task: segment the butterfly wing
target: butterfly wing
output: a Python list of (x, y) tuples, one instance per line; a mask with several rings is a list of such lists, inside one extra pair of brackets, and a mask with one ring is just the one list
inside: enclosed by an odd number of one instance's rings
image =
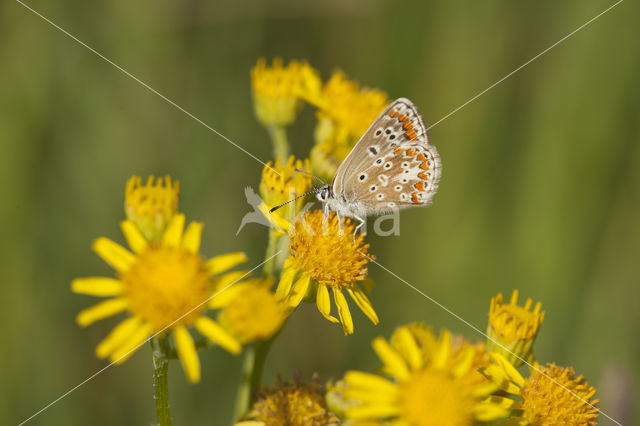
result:
[(426, 128), (419, 112), (413, 103), (404, 97), (393, 102), (372, 124), (337, 170), (332, 189), (336, 197), (343, 197), (349, 203), (358, 203), (359, 207), (370, 213), (392, 209), (429, 204), (437, 191), (441, 173), (441, 161), (435, 146), (429, 143)]

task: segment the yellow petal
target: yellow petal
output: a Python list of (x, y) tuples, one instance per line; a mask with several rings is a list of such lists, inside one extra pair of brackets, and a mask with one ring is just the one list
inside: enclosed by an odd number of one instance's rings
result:
[(386, 379), (374, 374), (352, 370), (345, 373), (344, 380), (350, 387), (363, 389), (367, 389), (372, 393), (386, 393), (396, 395), (398, 390), (397, 386), (393, 383)]
[(491, 381), (497, 385), (500, 389), (508, 393), (518, 395), (520, 394), (520, 388), (513, 383), (511, 381), (507, 376), (503, 368), (495, 364), (479, 369), (480, 372)]
[(337, 307), (340, 320), (342, 324), (345, 335), (352, 334), (354, 329), (353, 326), (353, 322), (351, 314), (345, 297), (340, 289), (332, 288), (335, 302)]
[(207, 317), (199, 317), (195, 322), (195, 327), (201, 334), (231, 353), (235, 355), (240, 353), (242, 349), (241, 344), (231, 335), (219, 325), (219, 324)]
[(372, 323), (377, 325), (380, 322), (376, 313), (366, 295), (357, 285), (352, 288), (347, 289), (350, 295), (359, 307), (371, 321)]
[(143, 319), (137, 316), (135, 317), (131, 317), (121, 322), (100, 342), (96, 348), (95, 353), (98, 358), (102, 359), (112, 354), (114, 350), (133, 334), (142, 323)]
[(208, 271), (210, 275), (215, 275), (230, 269), (239, 264), (247, 261), (247, 256), (242, 252), (235, 252), (222, 255), (216, 256), (207, 261), (205, 266)]
[(212, 278), (213, 285), (213, 289), (211, 297), (209, 302), (213, 308), (218, 305), (217, 299), (223, 294), (236, 285), (241, 283), (239, 281), (249, 275), (249, 272), (245, 271), (234, 271)]
[(88, 326), (94, 322), (124, 311), (128, 305), (128, 300), (121, 298), (114, 298), (99, 303), (89, 308), (83, 310), (77, 315), (76, 320), (78, 324), (82, 327)]
[(372, 345), (375, 352), (385, 365), (385, 371), (387, 371), (394, 377), (400, 380), (407, 379), (410, 375), (409, 369), (400, 354), (389, 345), (386, 340), (381, 337), (378, 337), (373, 340)]
[(353, 420), (364, 420), (374, 418), (384, 418), (394, 416), (399, 413), (399, 407), (397, 403), (390, 404), (381, 404), (358, 406), (350, 408), (346, 410), (346, 417)]
[(214, 292), (209, 302), (209, 307), (213, 309), (219, 309), (228, 306), (247, 285), (242, 282), (240, 282), (225, 289), (224, 287)]
[(340, 322), (339, 320), (330, 314), (331, 306), (329, 293), (326, 285), (319, 283), (317, 289), (316, 302), (318, 309), (323, 316), (330, 321), (334, 323)]
[(194, 342), (190, 334), (184, 326), (178, 326), (173, 330), (174, 339), (178, 355), (188, 380), (193, 383), (196, 383), (200, 381), (200, 364)]
[(307, 274), (303, 274), (295, 283), (292, 288), (286, 300), (286, 304), (290, 307), (297, 307), (300, 303), (304, 297), (306, 293), (310, 283), (311, 277)]
[(130, 357), (133, 353), (147, 341), (153, 331), (151, 325), (147, 323), (143, 323), (127, 338), (123, 342), (110, 356), (110, 360), (115, 364), (120, 364)]
[[(298, 270), (294, 268), (290, 267), (285, 269), (281, 276), (280, 281), (276, 290), (276, 297), (278, 300), (282, 300), (286, 298), (290, 292), (293, 281)], [(288, 260), (288, 258), (285, 262), (285, 266)]]
[(126, 221), (121, 222), (121, 229), (127, 241), (129, 246), (133, 251), (135, 253), (141, 253), (148, 246), (148, 242), (134, 223), (128, 220), (124, 220)]
[(423, 365), (423, 358), (422, 353), (415, 339), (407, 327), (400, 327), (394, 334), (394, 336), (397, 340), (398, 350), (404, 357), (407, 361), (412, 371), (419, 370)]
[(489, 355), (498, 365), (502, 367), (505, 373), (509, 379), (520, 387), (522, 387), (524, 383), (524, 379), (522, 376), (505, 357), (500, 354), (492, 351)]
[(198, 253), (200, 247), (203, 224), (199, 222), (191, 222), (187, 228), (183, 237), (182, 245), (185, 249), (191, 253), (196, 254)]
[(85, 278), (74, 279), (71, 284), (71, 290), (75, 293), (103, 297), (120, 295), (123, 288), (123, 284), (120, 280), (103, 277), (89, 277)]
[(135, 261), (135, 256), (130, 252), (118, 244), (104, 237), (100, 237), (93, 242), (92, 248), (104, 261), (115, 269), (120, 272), (128, 271), (131, 266)]
[(452, 375), (457, 378), (461, 377), (468, 373), (473, 363), (476, 352), (474, 347), (466, 347), (463, 351), (459, 356), (455, 364), (451, 369)]
[(439, 339), (437, 348), (432, 361), (432, 365), (439, 370), (443, 369), (449, 357), (451, 350), (451, 333), (446, 329), (441, 331), (440, 337)]
[(290, 222), (283, 218), (279, 215), (274, 213), (269, 213), (269, 207), (265, 203), (261, 203), (258, 208), (271, 224), (272, 223), (276, 228), (276, 229), (284, 233), (288, 233), (290, 226)]
[(171, 219), (163, 235), (162, 240), (164, 244), (170, 247), (176, 247), (180, 244), (184, 227), (185, 222), (185, 218), (184, 214), (175, 214)]

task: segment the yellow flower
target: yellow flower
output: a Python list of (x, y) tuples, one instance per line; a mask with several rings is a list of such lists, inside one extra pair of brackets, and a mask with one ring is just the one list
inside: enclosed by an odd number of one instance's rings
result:
[[(339, 222), (334, 212), (325, 220), (321, 210), (306, 213), (292, 224), (289, 231), (290, 245), (290, 255), (285, 262), (283, 272), (275, 295), (291, 307), (296, 307), (308, 293), (314, 299), (321, 314), (330, 321), (336, 323), (341, 322), (346, 335), (353, 333), (353, 321), (343, 290), (347, 292), (365, 314), (374, 324), (378, 324), (378, 318), (370, 302), (359, 285), (367, 276), (367, 262), (373, 257), (366, 252), (370, 244), (363, 243), (364, 235), (359, 235), (353, 240), (354, 225), (347, 218), (343, 223), (342, 235), (339, 234)], [(331, 289), (338, 312), (340, 320), (331, 315), (331, 306), (329, 289)]]
[(331, 182), (339, 166), (352, 149), (351, 145), (337, 142), (332, 140), (328, 140), (325, 142), (321, 142), (314, 145), (310, 152), (311, 165), (314, 173), (316, 175), (325, 181)]
[(382, 373), (390, 378), (359, 371), (350, 371), (345, 374), (342, 391), (346, 404), (346, 417), (356, 424), (381, 425), (387, 422), (400, 425), (470, 425), (477, 421), (490, 421), (506, 416), (506, 410), (486, 398), (498, 387), (486, 379), (478, 380), (476, 370), (479, 350), (468, 344), (453, 351), (450, 332), (444, 329), (437, 340), (428, 329), (412, 326), (405, 326), (397, 329), (390, 343), (380, 337), (374, 339), (372, 346), (384, 365)]
[(149, 176), (145, 185), (142, 185), (141, 177), (133, 176), (127, 181), (125, 189), (125, 211), (128, 219), (138, 227), (146, 239), (151, 241), (159, 239), (162, 235), (169, 220), (177, 213), (179, 193), (179, 182), (172, 183), (171, 178), (167, 175), (164, 179), (158, 178), (154, 184), (154, 176)]
[(508, 359), (516, 367), (522, 366), (523, 362), (532, 356), (532, 347), (540, 327), (544, 319), (545, 311), (541, 312), (541, 302), (537, 303), (531, 312), (532, 299), (528, 298), (522, 307), (517, 305), (518, 291), (514, 290), (509, 304), (504, 304), (502, 294), (498, 294), (495, 298), (491, 299), (487, 331), (489, 352), (498, 352)]
[(93, 244), (93, 250), (118, 273), (119, 278), (95, 277), (75, 279), (71, 285), (72, 292), (110, 298), (80, 312), (77, 317), (78, 324), (83, 327), (126, 310), (131, 315), (119, 324), (96, 348), (96, 355), (100, 358), (109, 357), (112, 362), (121, 363), (151, 336), (172, 332), (177, 352), (187, 377), (192, 383), (200, 380), (200, 365), (193, 340), (187, 328), (193, 326), (205, 337), (235, 355), (241, 351), (241, 344), (217, 323), (205, 315), (209, 299), (215, 302), (215, 295), (242, 277), (243, 272), (222, 273), (247, 259), (244, 253), (232, 253), (215, 257), (205, 262), (198, 255), (203, 224), (192, 222), (183, 234), (185, 219), (184, 214), (176, 214), (170, 221), (160, 241), (149, 243), (131, 220), (122, 221), (121, 227), (132, 252), (104, 237), (98, 238)]
[(288, 315), (288, 308), (276, 300), (275, 295), (271, 292), (272, 280), (253, 279), (236, 284), (214, 298), (209, 304), (211, 308), (222, 309), (218, 321), (235, 336), (241, 343), (248, 343), (258, 340), (266, 340), (275, 334), (281, 327)]
[(346, 143), (351, 144), (361, 137), (371, 124), (389, 103), (385, 93), (376, 89), (366, 88), (360, 88), (358, 82), (349, 80), (343, 72), (335, 71), (323, 87), (321, 92), (315, 97), (307, 95), (306, 100), (318, 108), (318, 116), (319, 122), (316, 131), (316, 142), (320, 143), (332, 140), (342, 144)]
[(310, 384), (301, 384), (299, 378), (294, 378), (294, 383), (286, 383), (278, 379), (274, 389), (262, 388), (258, 393), (258, 400), (253, 406), (245, 421), (237, 423), (236, 426), (273, 426), (292, 425), (321, 426), (340, 425), (340, 420), (331, 412), (327, 408), (319, 379), (315, 374)]
[[(511, 395), (507, 396), (493, 396), (492, 400), (508, 409), (515, 410), (518, 415), (507, 420), (504, 424), (515, 425), (595, 425), (599, 410), (594, 406), (600, 401), (592, 398), (596, 391), (594, 387), (589, 385), (582, 376), (576, 376), (573, 369), (549, 364), (545, 367), (538, 367), (526, 380), (505, 357), (498, 353), (491, 353), (492, 357), (496, 363), (483, 370), (484, 374), (498, 385), (502, 391)], [(519, 397), (519, 401), (512, 399)]]
[[(312, 184), (312, 177), (308, 174), (295, 171), (299, 170), (310, 173), (309, 164), (309, 160), (295, 160), (295, 156), (290, 156), (285, 164), (280, 158), (276, 159), (275, 164), (268, 162), (263, 169), (260, 185), (260, 194), (266, 204), (267, 210), (291, 200), (296, 197), (310, 191)], [(296, 201), (280, 208), (273, 213), (269, 213), (265, 216), (270, 220), (269, 216), (276, 215), (291, 221), (304, 206), (305, 196)]]
[(311, 96), (320, 90), (321, 82), (316, 72), (305, 62), (292, 61), (284, 68), (281, 58), (275, 58), (271, 67), (268, 66), (265, 60), (261, 58), (251, 72), (252, 91), (254, 100), (254, 110), (257, 118), (264, 126), (285, 126), (294, 122), (302, 105), (300, 101), (300, 96)]

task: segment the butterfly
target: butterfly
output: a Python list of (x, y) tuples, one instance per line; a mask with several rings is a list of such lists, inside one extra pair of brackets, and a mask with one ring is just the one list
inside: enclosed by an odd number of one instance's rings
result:
[(317, 199), (324, 204), (325, 218), (332, 209), (339, 218), (346, 216), (356, 219), (360, 222), (354, 231), (354, 235), (363, 224), (366, 216), (378, 214), (408, 207), (429, 205), (437, 191), (442, 169), (441, 160), (435, 147), (428, 140), (427, 131), (420, 113), (412, 102), (405, 98), (399, 98), (390, 104), (371, 125), (338, 168), (332, 182), (315, 190)]

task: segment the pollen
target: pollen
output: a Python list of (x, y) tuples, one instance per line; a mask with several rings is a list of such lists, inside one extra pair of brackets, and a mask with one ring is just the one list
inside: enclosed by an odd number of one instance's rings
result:
[(132, 313), (145, 319), (155, 331), (161, 331), (168, 327), (172, 328), (193, 323), (200, 313), (207, 306), (203, 302), (209, 298), (212, 290), (210, 284), (209, 276), (199, 256), (180, 247), (169, 247), (165, 245), (155, 244), (148, 246), (144, 252), (140, 253), (137, 260), (128, 271), (121, 271), (121, 279), (124, 285), (123, 294), (129, 301), (129, 308)]
[(521, 390), (523, 416), (531, 425), (554, 424), (595, 425), (599, 410), (595, 407), (599, 399), (591, 399), (596, 392), (595, 388), (589, 385), (582, 376), (576, 376), (573, 369), (557, 366), (553, 364), (549, 364), (531, 375), (525, 382)]
[(319, 283), (334, 287), (348, 286), (352, 283), (363, 280), (367, 275), (367, 266), (368, 260), (367, 249), (370, 245), (363, 243), (364, 235), (360, 235), (353, 239), (354, 225), (347, 219), (343, 224), (342, 236), (340, 232), (337, 216), (333, 214), (322, 224), (324, 216), (319, 209), (312, 213), (304, 215), (304, 219), (296, 222), (290, 235), (291, 242), (290, 247), (291, 254), (297, 267), (310, 274), (313, 279)]

